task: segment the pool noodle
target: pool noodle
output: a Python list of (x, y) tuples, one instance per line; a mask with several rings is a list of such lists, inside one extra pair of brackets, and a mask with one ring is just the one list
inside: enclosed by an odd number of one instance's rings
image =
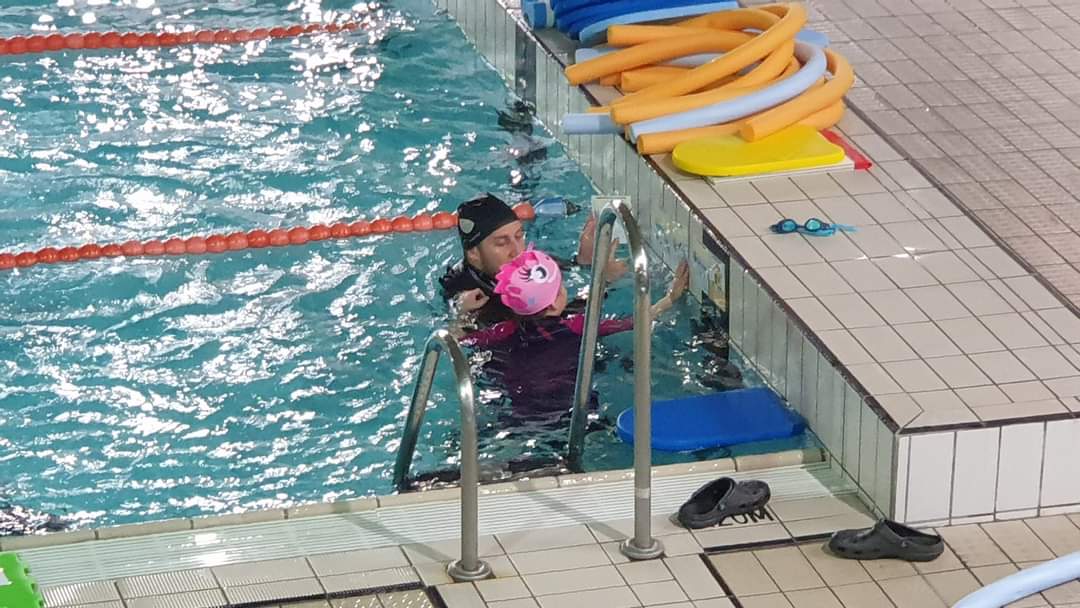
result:
[(528, 25), (533, 29), (546, 29), (552, 27), (555, 22), (555, 13), (549, 0), (524, 0), (522, 3), (522, 12)]
[(854, 72), (845, 58), (829, 49), (823, 51), (827, 61), (827, 69), (834, 75), (826, 84), (752, 118), (746, 121), (740, 131), (740, 135), (748, 141), (754, 141), (774, 133), (818, 111), (842, 100), (846, 93), (854, 83)]
[[(675, 67), (696, 67), (722, 56), (718, 53), (703, 53), (673, 59), (659, 65)], [(617, 51), (619, 48), (606, 45), (580, 48), (575, 51), (575, 63), (579, 63)], [(796, 40), (809, 43), (826, 49), (829, 45), (828, 36), (822, 33), (803, 29), (796, 36)], [(760, 33), (759, 30), (747, 29), (746, 33)]]
[[(575, 38), (584, 28), (623, 15), (629, 15), (647, 12), (655, 12), (661, 15), (650, 20), (695, 16), (718, 10), (725, 10), (738, 6), (736, 2), (727, 0), (704, 4), (701, 0), (619, 0), (610, 3), (588, 6), (569, 11), (557, 12), (556, 20), (557, 28)], [(676, 12), (664, 17), (664, 11), (692, 6), (703, 7), (720, 7), (684, 13)]]
[[(723, 77), (737, 72), (747, 66), (766, 57), (782, 45), (789, 42), (805, 23), (807, 16), (806, 9), (798, 4), (784, 5), (787, 13), (779, 19), (767, 12), (760, 10), (749, 10), (746, 15), (767, 27), (766, 31), (727, 53), (717, 60), (692, 70), (685, 76), (660, 85), (647, 88), (614, 101), (612, 105), (619, 105), (647, 100), (675, 97), (703, 89)], [(727, 13), (714, 13), (706, 16), (714, 22), (727, 23), (726, 16), (740, 11), (731, 11)], [(680, 38), (670, 38), (659, 42), (675, 42)], [(604, 61), (605, 56), (595, 61)]]
[[(699, 128), (650, 134), (639, 137), (637, 143), (637, 149), (640, 154), (658, 154), (670, 152), (681, 142), (702, 137), (736, 135), (745, 120)], [(807, 117), (797, 124), (814, 128), (820, 131), (836, 125), (844, 115), (844, 105), (842, 101), (834, 104)]]
[(747, 95), (694, 110), (668, 115), (631, 124), (627, 131), (632, 141), (636, 142), (637, 138), (643, 134), (699, 127), (728, 122), (759, 112), (789, 100), (805, 92), (819, 80), (826, 73), (827, 63), (825, 53), (818, 47), (801, 42), (796, 44), (796, 55), (804, 66), (795, 74), (777, 83)]
[(953, 608), (999, 608), (1031, 595), (1080, 578), (1080, 552), (1075, 552), (1007, 576), (969, 594), (953, 605)]
[(738, 8), (737, 2), (717, 2), (716, 3), (689, 5), (680, 7), (646, 10), (618, 15), (582, 26), (576, 33), (576, 38), (587, 44), (594, 44), (604, 38), (608, 27), (621, 24), (630, 24), (697, 15), (724, 10), (730, 10)]
[(763, 61), (747, 73), (738, 77), (724, 85), (697, 93), (677, 97), (643, 101), (632, 104), (612, 104), (610, 111), (614, 122), (621, 124), (633, 123), (697, 109), (731, 99), (733, 89), (744, 89), (743, 94), (762, 88), (769, 83), (795, 75), (800, 71), (799, 62), (794, 55), (796, 43), (789, 40), (782, 44)]
[[(733, 44), (745, 40), (747, 35), (740, 31), (718, 30), (708, 31), (691, 36), (653, 40), (595, 58), (566, 68), (566, 77), (570, 84), (584, 84), (617, 72), (665, 62), (670, 59), (698, 53), (714, 53), (731, 49)], [(761, 19), (745, 18), (746, 25), (757, 25)], [(742, 11), (731, 11), (731, 15), (746, 16)], [(737, 71), (745, 66), (740, 66), (731, 71)], [(764, 57), (769, 52), (762, 52), (760, 56)], [(781, 40), (774, 44), (779, 47)], [(743, 25), (743, 23), (736, 23), (732, 25)], [(753, 60), (745, 64), (750, 65)]]

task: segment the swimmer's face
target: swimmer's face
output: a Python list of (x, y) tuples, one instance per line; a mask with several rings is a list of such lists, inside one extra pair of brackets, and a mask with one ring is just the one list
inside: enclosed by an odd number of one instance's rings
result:
[(466, 251), (466, 259), (470, 265), (489, 276), (495, 276), (501, 267), (515, 258), (525, 250), (525, 235), (522, 223), (518, 221), (514, 221), (498, 229), (482, 241), (475, 247)]

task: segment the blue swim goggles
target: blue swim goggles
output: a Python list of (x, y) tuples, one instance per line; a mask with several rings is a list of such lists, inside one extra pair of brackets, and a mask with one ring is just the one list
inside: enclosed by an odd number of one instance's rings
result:
[(773, 232), (780, 234), (787, 234), (797, 232), (801, 232), (813, 236), (829, 236), (834, 234), (838, 231), (848, 232), (852, 232), (856, 230), (854, 226), (839, 224), (831, 224), (816, 218), (811, 218), (801, 225), (796, 221), (792, 219), (784, 219), (770, 227)]

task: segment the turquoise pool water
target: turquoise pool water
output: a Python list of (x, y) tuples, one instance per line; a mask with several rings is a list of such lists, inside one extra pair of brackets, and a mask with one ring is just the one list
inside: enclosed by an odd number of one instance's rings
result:
[[(586, 202), (592, 186), (538, 124), (531, 135), (499, 127), (499, 113), (511, 113), (513, 99), (496, 73), (480, 60), (453, 23), (424, 0), (402, 0), (378, 8), (319, 0), (211, 3), (208, 9), (189, 1), (17, 1), (0, 8), (0, 37), (46, 30), (156, 30), (165, 23), (178, 28), (268, 27), (353, 11), (371, 24), (365, 32), (236, 45), (0, 57), (0, 251), (201, 234), (453, 209), (461, 199), (489, 190), (514, 201), (555, 194)], [(192, 257), (108, 260), (0, 272), (0, 500), (59, 514), (81, 526), (210, 514), (392, 492), (390, 473), (424, 339), (447, 320), (436, 279), (461, 252), (450, 232), (320, 242), (307, 246)], [(705, 392), (733, 379), (690, 329), (698, 305), (689, 301), (659, 324), (654, 341), (654, 392), (657, 398)], [(441, 371), (413, 471), (452, 466), (456, 461), (456, 402), (449, 398), (449, 372)], [(604, 410), (613, 414), (630, 404), (629, 335), (606, 339), (596, 383)], [(531, 225), (529, 236), (551, 252), (572, 255), (584, 216)], [(589, 468), (627, 467), (632, 453), (608, 432), (589, 435)], [(485, 428), (484, 457), (494, 462), (542, 448), (500, 441), (499, 429)], [(610, 298), (609, 311), (630, 313), (630, 289), (619, 283)], [(570, 275), (571, 286), (585, 286), (585, 275)], [(659, 462), (692, 457), (658, 455)]]

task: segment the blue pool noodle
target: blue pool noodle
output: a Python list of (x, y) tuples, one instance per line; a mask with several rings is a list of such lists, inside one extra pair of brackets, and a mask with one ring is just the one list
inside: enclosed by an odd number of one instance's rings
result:
[(737, 98), (688, 111), (676, 113), (634, 123), (626, 130), (634, 143), (640, 135), (693, 128), (725, 123), (760, 112), (801, 95), (818, 81), (826, 72), (827, 62), (823, 49), (799, 41), (796, 45), (796, 55), (804, 64), (798, 72), (764, 89)]
[(1080, 552), (1075, 552), (1036, 566), (1022, 570), (975, 591), (961, 599), (953, 608), (999, 608), (1033, 594), (1080, 578)]
[(585, 7), (612, 3), (622, 1), (620, 0), (550, 0), (554, 11), (559, 14)]
[(555, 20), (555, 14), (549, 0), (524, 0), (522, 3), (522, 12), (529, 26), (533, 29), (546, 29), (554, 26)]
[(562, 123), (563, 132), (567, 134), (617, 134), (622, 132), (622, 128), (613, 121), (608, 113), (571, 113), (564, 116)]
[(630, 24), (685, 17), (689, 17), (738, 8), (738, 2), (714, 2), (705, 4), (690, 5), (678, 7), (640, 11), (616, 16), (591, 24), (581, 29), (577, 36), (583, 43), (594, 44), (606, 39), (607, 28), (613, 25)]
[(731, 1), (704, 3), (699, 0), (649, 0), (644, 2), (637, 0), (621, 0), (623, 1), (577, 10), (565, 15), (558, 15), (557, 19), (560, 29), (573, 38), (585, 41), (604, 35), (609, 25), (641, 22), (692, 16), (737, 8), (737, 2)]

